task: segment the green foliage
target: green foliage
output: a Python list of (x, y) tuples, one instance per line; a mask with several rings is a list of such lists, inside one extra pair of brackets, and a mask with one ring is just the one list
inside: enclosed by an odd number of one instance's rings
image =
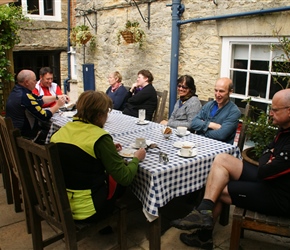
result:
[(255, 107), (251, 106), (251, 112), (249, 117), (245, 118), (243, 122), (245, 122), (246, 126), (247, 126), (246, 133), (248, 139), (254, 142), (255, 145), (253, 150), (255, 154), (256, 159), (259, 159), (265, 149), (266, 146), (271, 142), (272, 142), (277, 132), (277, 126), (272, 123), (272, 118), (265, 112)]
[[(138, 43), (140, 49), (141, 48), (142, 48), (144, 44), (146, 36), (144, 31), (142, 30), (138, 21), (133, 21), (127, 20), (126, 25), (125, 23), (125, 28), (118, 31), (117, 36), (118, 45), (120, 45), (121, 40), (121, 36), (123, 36), (123, 37), (127, 43)], [(128, 32), (132, 33), (133, 40), (131, 41), (126, 40), (123, 34), (125, 33), (123, 32)]]
[[(272, 44), (271, 46), (271, 50), (277, 50), (282, 51), (282, 54), (275, 57), (273, 63), (272, 68), (273, 66), (274, 71), (278, 72), (277, 74), (273, 76), (273, 79), (274, 83), (280, 85), (281, 89), (288, 88), (290, 87), (290, 41), (288, 37), (282, 36), (279, 35), (279, 31), (275, 31), (274, 30), (273, 35), (278, 38), (279, 42), (278, 44)], [(287, 74), (282, 74), (280, 73), (289, 73)]]
[(9, 5), (0, 5), (0, 77), (2, 82), (9, 81), (13, 81), (14, 77), (12, 73), (7, 68), (12, 64), (6, 57), (6, 51), (12, 49), (14, 45), (19, 43), (20, 39), (18, 33), (22, 23), (21, 21), (28, 21), (29, 19), (25, 17), (22, 13), (21, 7), (17, 7), (13, 5), (7, 6)]
[(96, 46), (96, 38), (91, 33), (88, 26), (86, 25), (79, 25), (72, 28), (70, 36), (72, 46), (78, 46), (83, 45), (90, 41), (91, 44), (90, 45), (91, 49), (95, 44)]

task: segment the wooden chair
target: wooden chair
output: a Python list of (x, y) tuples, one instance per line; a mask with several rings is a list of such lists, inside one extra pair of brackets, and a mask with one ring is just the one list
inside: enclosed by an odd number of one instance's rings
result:
[[(239, 245), (240, 237), (244, 235), (244, 230), (246, 229), (266, 233), (277, 235), (281, 236), (290, 237), (290, 218), (281, 217), (275, 216), (270, 216), (249, 210), (237, 207), (235, 207), (233, 214), (233, 218), (231, 238), (230, 243), (230, 249), (234, 250), (239, 249)], [(247, 126), (243, 123), (240, 134), (238, 142), (238, 146), (242, 152), (246, 136), (246, 132)], [(245, 117), (249, 116), (250, 112), (250, 106), (248, 103), (245, 108), (245, 111), (244, 115)]]
[[(68, 199), (58, 152), (56, 144), (40, 145), (21, 137), (18, 129), (15, 129), (11, 135), (13, 139), (13, 148), (17, 157), (16, 157), (19, 168), (19, 173), (25, 194), (25, 198), (27, 197), (30, 214), (30, 221), (32, 234), (33, 248), (37, 250), (41, 249), (63, 238), (65, 239), (66, 249), (77, 249), (77, 242), (86, 236), (90, 230), (95, 230), (96, 223), (88, 223), (74, 222)], [(121, 249), (126, 249), (126, 229), (125, 222), (126, 210), (124, 206), (118, 208), (119, 216), (119, 243), (118, 247)], [(61, 231), (48, 239), (43, 239), (41, 224), (42, 219)]]
[(203, 106), (208, 102), (213, 100), (213, 98), (208, 98), (208, 100), (200, 100), (201, 105)]
[(9, 130), (13, 130), (13, 124), (11, 119), (0, 116), (0, 131), (1, 139), (0, 152), (2, 160), (1, 159), (1, 164), (3, 172), (3, 180), (6, 191), (7, 200), (8, 204), (14, 203), (15, 212), (22, 212), (21, 203), (22, 203), (20, 183), (16, 164), (12, 147), (9, 134)]
[[(228, 225), (229, 221), (230, 207), (231, 206), (227, 204), (223, 204), (223, 206), (222, 211), (220, 215), (219, 222), (222, 226)], [(246, 136), (246, 125), (247, 124), (243, 123), (240, 132), (239, 139), (237, 145), (240, 149), (241, 153), (243, 149)], [(241, 116), (246, 117), (248, 117), (250, 113), (250, 106), (248, 102), (245, 108), (239, 108), (241, 112)]]
[(152, 121), (159, 123), (163, 120), (163, 116), (165, 108), (166, 102), (168, 91), (166, 90), (162, 91), (164, 92), (159, 91), (155, 91), (157, 92), (157, 106), (152, 118)]

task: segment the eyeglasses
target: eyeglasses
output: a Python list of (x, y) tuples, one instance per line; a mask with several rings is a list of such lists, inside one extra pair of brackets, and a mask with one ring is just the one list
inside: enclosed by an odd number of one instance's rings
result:
[(274, 112), (274, 113), (278, 111), (283, 109), (287, 109), (290, 108), (290, 106), (287, 106), (279, 108), (274, 108), (270, 107), (270, 111)]
[(189, 87), (179, 84), (178, 86), (177, 84), (177, 88), (188, 89)]

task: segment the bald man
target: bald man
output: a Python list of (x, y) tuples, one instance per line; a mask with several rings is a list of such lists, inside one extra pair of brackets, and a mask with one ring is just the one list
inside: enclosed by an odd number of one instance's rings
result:
[(280, 127), (276, 136), (272, 143), (268, 145), (263, 154), (259, 160), (259, 167), (244, 162), (228, 154), (221, 154), (216, 157), (213, 163), (207, 179), (204, 197), (200, 205), (187, 216), (185, 218), (172, 221), (172, 225), (180, 229), (200, 229), (191, 234), (182, 233), (180, 236), (181, 241), (187, 245), (209, 249), (213, 247), (212, 232), (214, 224), (221, 211), (222, 203), (233, 204), (243, 208), (253, 210), (262, 213), (280, 216), (290, 216), (290, 116), (290, 89), (286, 89), (280, 91), (275, 94), (272, 100), (272, 106), (270, 110), (270, 115), (273, 119), (273, 124), (277, 125)]
[[(49, 121), (52, 116), (59, 108), (65, 104), (65, 97), (57, 98), (54, 96), (39, 97), (31, 92), (35, 88), (36, 80), (36, 76), (34, 72), (30, 70), (21, 70), (17, 76), (17, 83), (12, 90), (7, 100), (6, 109), (6, 117), (10, 117), (12, 119), (14, 127), (20, 129), (22, 136), (32, 139), (34, 139), (38, 133), (42, 128), (40, 124), (41, 122), (44, 123)], [(48, 109), (42, 109), (42, 105), (45, 103), (55, 101), (56, 99), (56, 105)]]
[(205, 104), (197, 115), (193, 118), (191, 125), (191, 130), (195, 131), (197, 134), (214, 139), (232, 144), (234, 140), (238, 123), (241, 113), (238, 107), (234, 103), (230, 101), (230, 95), (233, 91), (233, 85), (231, 79), (225, 77), (217, 80), (214, 87), (215, 95), (215, 100), (209, 102)]

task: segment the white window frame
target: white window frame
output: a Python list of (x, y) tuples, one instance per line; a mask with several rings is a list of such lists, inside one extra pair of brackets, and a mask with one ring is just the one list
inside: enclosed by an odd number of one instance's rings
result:
[(62, 21), (61, 16), (61, 0), (50, 0), (54, 2), (53, 3), (54, 15), (52, 16), (48, 15), (44, 15), (43, 2), (43, 0), (38, 0), (39, 2), (40, 9), (39, 10), (39, 14), (29, 14), (27, 10), (27, 0), (22, 0), (22, 10), (24, 15), (31, 19), (37, 20), (50, 21)]
[[(223, 37), (222, 40), (222, 47), (221, 68), (220, 75), (223, 77), (231, 77), (231, 70), (234, 70), (231, 67), (231, 62), (233, 61), (232, 48), (233, 45), (244, 45), (242, 44), (249, 45), (249, 44), (256, 45), (264, 45), (277, 44), (279, 43), (278, 38), (272, 37), (262, 37), (264, 38), (256, 37)], [(248, 84), (247, 82), (245, 93), (245, 95), (233, 93), (230, 97), (243, 100), (248, 98)], [(271, 103), (271, 99), (258, 97), (254, 97), (250, 96), (252, 101), (264, 103), (269, 104)], [(239, 71), (250, 73), (248, 72), (261, 74), (261, 72), (253, 70), (245, 69)], [(270, 49), (269, 58), (271, 62), (274, 57), (273, 53)], [(271, 75), (270, 68), (268, 73), (263, 72), (264, 76), (266, 74)], [(266, 91), (269, 92), (270, 84), (268, 84)], [(270, 77), (267, 78), (270, 79)]]

